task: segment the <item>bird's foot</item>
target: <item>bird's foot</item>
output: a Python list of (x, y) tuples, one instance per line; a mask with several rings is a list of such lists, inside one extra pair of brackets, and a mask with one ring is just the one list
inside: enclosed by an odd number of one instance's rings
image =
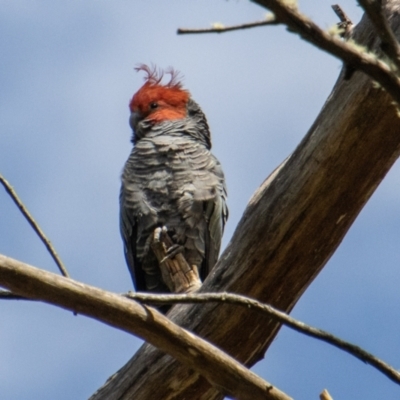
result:
[(158, 227), (154, 230), (153, 235), (152, 237), (151, 234), (147, 240), (150, 241), (152, 240), (156, 242), (160, 242), (163, 235), (164, 235), (167, 233), (167, 229), (164, 225), (163, 227)]

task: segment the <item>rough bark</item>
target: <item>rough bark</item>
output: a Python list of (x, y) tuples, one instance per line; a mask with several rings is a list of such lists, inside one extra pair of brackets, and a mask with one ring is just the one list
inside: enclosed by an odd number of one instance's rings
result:
[[(230, 243), (200, 291), (225, 291), (247, 295), (289, 312), (306, 289), (327, 262), (365, 204), (400, 154), (400, 120), (389, 96), (377, 87), (363, 74), (356, 72), (348, 82), (340, 77), (316, 121), (290, 158), (267, 179), (253, 196)], [(112, 399), (222, 399), (223, 395), (214, 388), (202, 377), (152, 346), (145, 344), (123, 368), (119, 371), (93, 396), (91, 400)], [(260, 360), (281, 326), (268, 318), (233, 306), (209, 304), (210, 305), (174, 306), (169, 315), (172, 320), (216, 345), (250, 367)], [(371, 24), (364, 18), (355, 31), (356, 41), (369, 45), (376, 42)], [(395, 12), (391, 22), (398, 38), (400, 19)], [(400, 1), (389, 1), (389, 6), (399, 7)]]

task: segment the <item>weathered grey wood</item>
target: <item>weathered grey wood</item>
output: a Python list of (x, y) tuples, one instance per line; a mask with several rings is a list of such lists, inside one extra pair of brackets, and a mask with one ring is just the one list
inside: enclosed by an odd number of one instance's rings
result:
[[(349, 82), (340, 78), (312, 127), (289, 159), (263, 183), (251, 200), (230, 243), (216, 266), (203, 285), (201, 291), (228, 291), (247, 295), (289, 312), (305, 290), (333, 254), (356, 217), (400, 154), (400, 121), (388, 95), (375, 87), (366, 76), (356, 72)], [(93, 396), (91, 400), (203, 399), (222, 399), (222, 395), (208, 384), (206, 380), (152, 346), (144, 345), (127, 364)], [(267, 318), (231, 305), (209, 305), (177, 306), (169, 313), (173, 320), (217, 345), (247, 365), (252, 365), (261, 359), (279, 329), (279, 325)], [(365, 44), (371, 44), (375, 41), (372, 27), (364, 18), (355, 31), (356, 40)], [(398, 38), (400, 19), (396, 12), (391, 21)], [(400, 0), (389, 2), (389, 6), (399, 9)]]

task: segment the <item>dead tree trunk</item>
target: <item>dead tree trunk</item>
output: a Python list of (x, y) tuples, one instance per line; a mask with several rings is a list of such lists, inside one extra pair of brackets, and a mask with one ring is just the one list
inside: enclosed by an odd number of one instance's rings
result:
[[(389, 96), (383, 91), (375, 87), (368, 77), (357, 71), (347, 82), (341, 76), (316, 121), (292, 155), (262, 185), (253, 196), (230, 243), (200, 291), (225, 291), (247, 295), (289, 312), (302, 294), (327, 262), (338, 246), (360, 211), (400, 154), (400, 120)], [(129, 362), (123, 367), (93, 396), (91, 400), (136, 399), (220, 399), (224, 397), (202, 377), (150, 345), (145, 344)], [(253, 312), (232, 306), (210, 304), (206, 305), (175, 306), (170, 313), (172, 320), (218, 346), (249, 367), (261, 359), (280, 327), (276, 322)], [(355, 41), (377, 48), (374, 30), (365, 17), (355, 30)], [(396, 35), (400, 34), (400, 16), (392, 12), (391, 23)], [(392, 10), (399, 10), (400, 0), (388, 2)]]

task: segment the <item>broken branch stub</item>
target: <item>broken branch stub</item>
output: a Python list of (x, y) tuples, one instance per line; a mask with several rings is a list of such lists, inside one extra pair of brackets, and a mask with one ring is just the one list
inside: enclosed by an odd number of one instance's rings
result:
[(197, 265), (189, 265), (182, 253), (171, 256), (167, 251), (175, 245), (167, 232), (166, 227), (162, 228), (156, 228), (153, 233), (151, 247), (157, 258), (161, 271), (163, 280), (172, 293), (189, 293), (197, 291), (201, 287), (202, 283), (199, 275)]

